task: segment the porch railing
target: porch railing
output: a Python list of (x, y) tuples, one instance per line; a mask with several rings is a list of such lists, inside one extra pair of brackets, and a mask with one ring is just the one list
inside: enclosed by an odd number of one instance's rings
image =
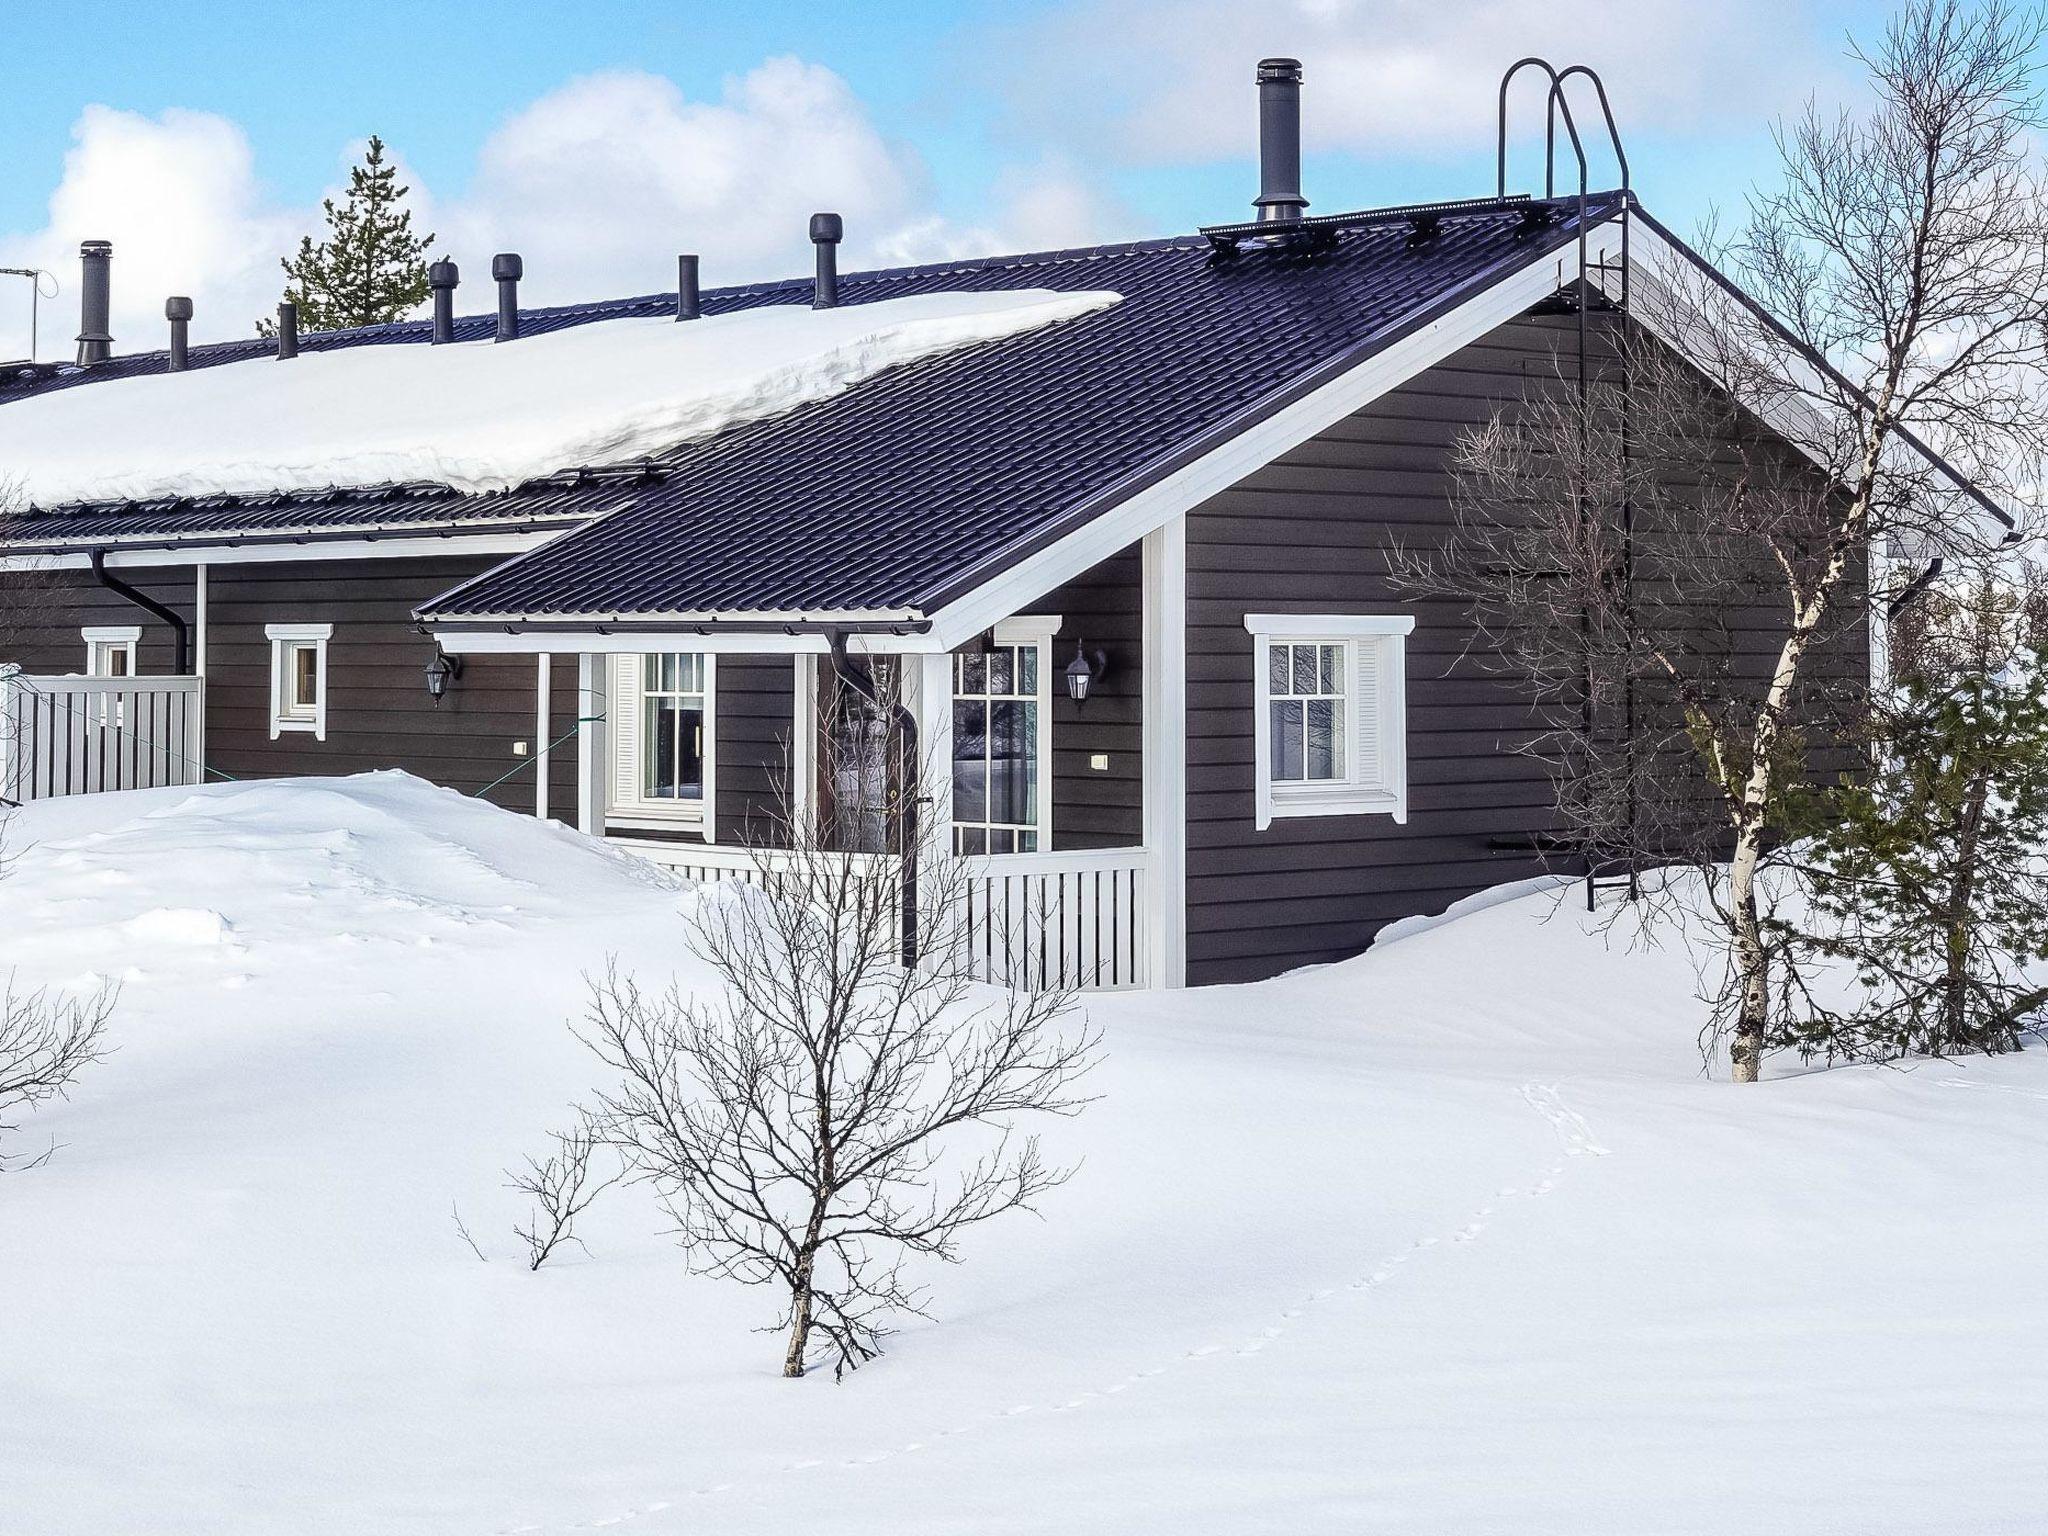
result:
[(1087, 991), (1143, 987), (1149, 982), (1152, 862), (1146, 850), (1126, 848), (1037, 854), (998, 855), (967, 860), (949, 930), (955, 942), (965, 945), (968, 968), (978, 980), (1034, 991), (1061, 986)]
[[(928, 943), (947, 945), (976, 980), (1034, 991), (1060, 986), (1083, 990), (1123, 989), (1148, 985), (1153, 862), (1145, 849), (1105, 850), (967, 858), (942, 882), (955, 909), (944, 914), (925, 914), (920, 922)], [(779, 862), (771, 849), (758, 856), (746, 849), (615, 836), (607, 840), (695, 880), (761, 882), (764, 868), (771, 877)], [(857, 855), (884, 878), (895, 875), (895, 859), (885, 855)]]
[(0, 673), (0, 797), (17, 802), (126, 789), (195, 785), (203, 779), (203, 680), (196, 677), (68, 677)]

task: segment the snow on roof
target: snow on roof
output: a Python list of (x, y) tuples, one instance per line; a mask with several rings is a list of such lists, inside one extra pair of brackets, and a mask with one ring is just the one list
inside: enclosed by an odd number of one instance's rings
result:
[(263, 359), (180, 373), (127, 378), (23, 400), (0, 412), (0, 456), (15, 501), (44, 508), (82, 501), (320, 489), (428, 480), (466, 491), (502, 490), (559, 469), (627, 462), (840, 392), (889, 367), (1089, 314), (1119, 301), (1118, 293), (1025, 290), (926, 294), (819, 310), (779, 304), (685, 323), (639, 318), (600, 322), (496, 345), (369, 347), (305, 353), (286, 364)]

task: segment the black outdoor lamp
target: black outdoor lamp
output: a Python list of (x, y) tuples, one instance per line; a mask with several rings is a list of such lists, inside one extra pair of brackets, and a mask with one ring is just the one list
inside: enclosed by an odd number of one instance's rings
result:
[(460, 677), (462, 669), (461, 657), (452, 657), (437, 649), (435, 656), (425, 667), (424, 674), (427, 690), (436, 707), (445, 695), (451, 682)]
[(1077, 706), (1085, 703), (1095, 683), (1108, 674), (1107, 655), (1100, 649), (1090, 652), (1083, 641), (1077, 641), (1076, 654), (1065, 669), (1065, 678), (1068, 694)]

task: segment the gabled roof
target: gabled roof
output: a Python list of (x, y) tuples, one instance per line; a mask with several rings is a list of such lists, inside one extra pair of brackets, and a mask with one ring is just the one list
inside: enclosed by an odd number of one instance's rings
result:
[[(656, 622), (671, 616), (928, 618), (943, 603), (1172, 469), (1198, 448), (1240, 430), (1341, 368), (1349, 368), (1578, 237), (1574, 206), (1517, 201), (1331, 220), (1311, 236), (1272, 246), (1193, 237), (842, 278), (843, 303), (939, 288), (1112, 289), (1122, 303), (1034, 333), (897, 368), (835, 398), (748, 425), (665, 457), (668, 475), (624, 508), (424, 604), (418, 616), (437, 625)], [(1589, 225), (1619, 211), (1619, 194), (1593, 200)]]
[[(840, 302), (854, 305), (921, 293), (1025, 288), (1116, 290), (1124, 301), (1096, 314), (890, 370), (829, 400), (752, 423), (627, 469), (557, 475), (504, 493), (468, 495), (430, 484), (81, 507), (18, 516), (0, 539), (12, 551), (122, 544), (237, 543), (585, 524), (422, 606), (420, 616), (439, 625), (551, 625), (698, 615), (922, 617), (957, 590), (1004, 568), (1341, 370), (1356, 365), (1578, 238), (1576, 202), (1509, 199), (1339, 216), (1279, 246), (1222, 233), (842, 276)], [(522, 313), (523, 334), (673, 309), (672, 294)], [(0, 400), (163, 368), (157, 353), (0, 385)], [(808, 279), (705, 293), (706, 313), (810, 301)], [(426, 343), (424, 322), (305, 336), (303, 349)], [(269, 344), (239, 341), (192, 349), (195, 368), (262, 357)], [(493, 322), (487, 315), (458, 322), (458, 339), (483, 341)], [(1592, 199), (1588, 226), (1615, 216), (1620, 193)]]

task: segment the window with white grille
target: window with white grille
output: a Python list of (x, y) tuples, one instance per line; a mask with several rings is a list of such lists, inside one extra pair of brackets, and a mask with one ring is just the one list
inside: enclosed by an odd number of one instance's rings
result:
[(1405, 722), (1405, 638), (1415, 623), (1410, 616), (1254, 615), (1244, 621), (1252, 635), (1257, 684), (1255, 734), (1257, 827), (1264, 829), (1276, 818), (1381, 813), (1406, 821)]

